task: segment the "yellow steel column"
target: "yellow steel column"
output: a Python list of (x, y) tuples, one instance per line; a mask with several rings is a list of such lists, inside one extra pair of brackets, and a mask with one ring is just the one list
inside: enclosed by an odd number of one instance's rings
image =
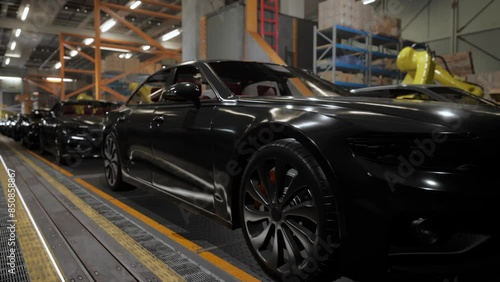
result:
[(61, 34), (59, 34), (59, 61), (61, 65), (60, 70), (60, 76), (61, 80), (60, 85), (61, 85), (60, 96), (60, 101), (65, 100), (65, 86), (64, 81), (65, 73), (64, 54), (64, 36)]
[(207, 57), (207, 46), (206, 27), (207, 20), (206, 16), (202, 16), (200, 20), (200, 53), (199, 55), (200, 59), (206, 59)]
[(258, 18), (257, 14), (258, 12), (258, 5), (257, 0), (247, 0), (246, 9), (246, 30), (249, 32), (253, 32), (257, 33), (258, 31), (258, 22), (257, 24)]
[(101, 9), (100, 4), (100, 0), (94, 0), (94, 22), (95, 36), (94, 40), (95, 50), (95, 59), (94, 63), (95, 67), (95, 93), (94, 97), (97, 101), (101, 99), (101, 52), (100, 48), (101, 46), (100, 23), (100, 13)]

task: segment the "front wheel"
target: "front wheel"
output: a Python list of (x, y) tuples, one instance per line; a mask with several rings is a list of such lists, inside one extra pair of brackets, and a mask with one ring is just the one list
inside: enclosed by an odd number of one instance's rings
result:
[(118, 151), (118, 144), (115, 135), (111, 133), (106, 138), (104, 143), (103, 154), (104, 159), (105, 175), (107, 183), (112, 190), (118, 190), (123, 188), (124, 184), (122, 178), (121, 163)]
[(250, 159), (242, 177), (240, 199), (240, 217), (243, 234), (250, 249), (259, 264), (274, 278), (285, 281), (316, 281), (329, 272), (333, 278), (338, 270), (338, 248), (340, 244), (340, 232), (337, 208), (332, 191), (322, 170), (312, 155), (299, 143), (292, 139), (286, 139), (273, 142), (259, 149)]

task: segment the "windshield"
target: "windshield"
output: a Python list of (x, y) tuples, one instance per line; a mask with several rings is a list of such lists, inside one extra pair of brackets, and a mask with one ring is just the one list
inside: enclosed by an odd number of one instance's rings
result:
[(309, 72), (301, 69), (285, 66), (273, 64), (250, 62), (213, 62), (208, 64), (234, 95), (247, 97), (264, 96), (323, 97), (349, 96), (349, 92), (343, 88), (320, 78)]
[(447, 100), (448, 100), (454, 103), (472, 105), (476, 105), (489, 106), (498, 107), (498, 105), (485, 99), (475, 96), (467, 92), (457, 88), (445, 87), (434, 87), (429, 89)]
[(83, 103), (81, 104), (64, 104), (60, 112), (61, 116), (88, 116), (105, 117), (106, 113), (112, 110), (117, 108), (117, 105), (110, 103)]

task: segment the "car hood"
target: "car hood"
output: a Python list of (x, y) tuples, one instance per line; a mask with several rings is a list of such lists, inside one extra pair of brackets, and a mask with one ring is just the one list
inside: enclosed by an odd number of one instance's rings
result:
[(465, 105), (443, 102), (431, 101), (418, 101), (396, 100), (360, 97), (305, 98), (285, 97), (274, 97), (270, 98), (256, 97), (244, 98), (238, 99), (238, 103), (249, 104), (263, 104), (273, 107), (277, 106), (292, 110), (314, 112), (329, 116), (333, 116), (339, 119), (352, 121), (359, 120), (366, 120), (366, 117), (373, 120), (387, 121), (394, 117), (421, 122), (441, 125), (453, 131), (463, 131), (467, 132), (474, 131), (489, 131), (500, 132), (500, 110), (493, 108), (481, 106)]

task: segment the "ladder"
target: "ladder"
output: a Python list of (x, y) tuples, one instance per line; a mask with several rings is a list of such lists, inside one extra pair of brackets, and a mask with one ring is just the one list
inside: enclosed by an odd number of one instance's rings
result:
[[(279, 6), (279, 0), (260, 0), (260, 33), (262, 37), (265, 41), (268, 37), (272, 43), (270, 44), (273, 49), (278, 53), (278, 33), (279, 27), (278, 22), (279, 22), (278, 18)], [(265, 30), (266, 24), (272, 24), (272, 31)]]

